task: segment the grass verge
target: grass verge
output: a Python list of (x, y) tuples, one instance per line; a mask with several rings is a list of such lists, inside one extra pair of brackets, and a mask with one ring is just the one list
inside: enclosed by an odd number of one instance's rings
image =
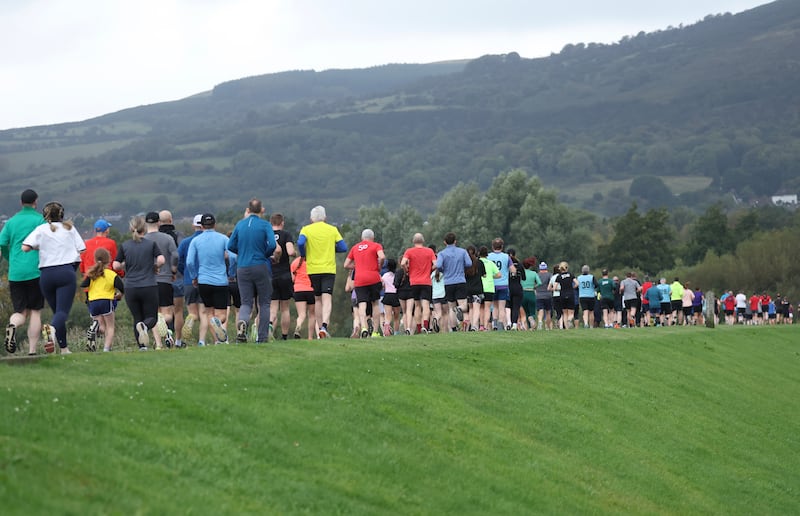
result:
[(794, 513), (800, 505), (800, 400), (800, 351), (795, 327), (703, 329), (702, 328), (439, 335), (364, 340), (290, 341), (264, 345), (221, 346), (170, 352), (91, 354), (43, 358), (26, 367), (0, 367), (0, 496), (4, 514), (169, 513), (491, 513)]

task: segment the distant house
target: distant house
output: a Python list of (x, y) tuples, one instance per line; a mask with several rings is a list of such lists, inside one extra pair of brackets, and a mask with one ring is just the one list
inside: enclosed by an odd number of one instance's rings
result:
[(771, 197), (772, 203), (777, 206), (796, 206), (798, 203), (798, 195), (777, 195)]

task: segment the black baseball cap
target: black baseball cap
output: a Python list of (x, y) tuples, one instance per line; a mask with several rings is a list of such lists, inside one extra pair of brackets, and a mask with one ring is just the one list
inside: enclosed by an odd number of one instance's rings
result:
[(22, 192), (21, 197), (21, 202), (24, 204), (33, 204), (38, 199), (38, 195), (33, 189), (27, 189)]
[(205, 227), (215, 226), (216, 220), (213, 214), (209, 213), (206, 213), (202, 215), (201, 220), (201, 225)]
[(151, 212), (153, 211), (146, 213), (145, 222), (148, 223), (158, 223), (160, 218), (158, 213), (156, 212)]

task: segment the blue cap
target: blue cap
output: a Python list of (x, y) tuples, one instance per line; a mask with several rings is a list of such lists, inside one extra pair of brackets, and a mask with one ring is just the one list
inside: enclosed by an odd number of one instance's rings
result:
[(107, 230), (113, 225), (104, 219), (99, 219), (95, 222), (94, 226), (94, 230), (97, 232), (103, 232)]

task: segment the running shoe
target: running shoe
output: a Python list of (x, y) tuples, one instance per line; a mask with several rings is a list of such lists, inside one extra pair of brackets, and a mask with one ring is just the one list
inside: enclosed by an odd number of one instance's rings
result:
[(185, 319), (183, 328), (182, 333), (183, 338), (187, 338), (191, 337), (195, 322), (196, 322), (196, 317), (190, 313)]
[(325, 327), (323, 327), (319, 330), (318, 335), (319, 339), (323, 339), (331, 337), (328, 331)]
[(222, 343), (227, 343), (228, 339), (227, 332), (220, 319), (216, 317), (212, 317), (210, 320), (210, 324), (213, 333), (217, 342)]
[(438, 319), (438, 318), (433, 317), (435, 318), (432, 318), (431, 325), (434, 332), (439, 333), (440, 331), (440, 327)]
[(272, 323), (269, 324), (268, 337), (268, 342), (274, 342), (275, 340), (274, 331), (274, 327)]
[(168, 326), (164, 317), (163, 314), (159, 313), (157, 318), (156, 329), (158, 333), (161, 338), (166, 338), (168, 330)]
[(164, 342), (165, 346), (169, 349), (173, 348), (175, 345), (175, 339), (174, 339), (172, 330), (167, 329), (167, 334), (164, 338)]
[(371, 318), (370, 318), (368, 319), (367, 320), (367, 326), (368, 334), (370, 335), (374, 333), (374, 327), (373, 322)]
[(237, 342), (243, 343), (247, 341), (247, 322), (243, 320), (239, 320), (237, 323)]
[(383, 324), (383, 336), (389, 336), (393, 335), (392, 329), (390, 324), (388, 322)]
[(148, 330), (144, 322), (137, 322), (135, 328), (136, 332), (137, 340), (141, 351), (142, 346), (146, 349), (149, 343), (149, 339)]
[(95, 319), (90, 325), (87, 331), (87, 341), (86, 350), (90, 352), (97, 352), (97, 346), (96, 341), (98, 333), (99, 327), (99, 321)]
[(293, 337), (297, 340), (301, 339), (301, 336), (299, 332), (297, 331), (295, 331)]
[(44, 324), (42, 328), (42, 335), (46, 344), (44, 345), (46, 353), (54, 353), (56, 346), (56, 330), (52, 325), (48, 324)]
[(6, 329), (5, 336), (5, 348), (8, 353), (12, 354), (16, 352), (17, 348), (15, 336), (16, 336), (16, 326), (13, 324), (8, 324)]
[(424, 326), (420, 329), (420, 333), (422, 334), (426, 334), (426, 335), (430, 333), (430, 332), (427, 327), (426, 329)]
[(364, 339), (369, 337), (370, 336), (370, 332), (367, 330), (362, 330), (360, 334), (360, 338)]
[(454, 309), (455, 313), (456, 313), (456, 317), (459, 322), (463, 322), (464, 318), (463, 312), (461, 308), (457, 305)]
[(411, 335), (411, 331), (410, 329), (406, 329), (405, 332), (405, 334), (409, 336)]

